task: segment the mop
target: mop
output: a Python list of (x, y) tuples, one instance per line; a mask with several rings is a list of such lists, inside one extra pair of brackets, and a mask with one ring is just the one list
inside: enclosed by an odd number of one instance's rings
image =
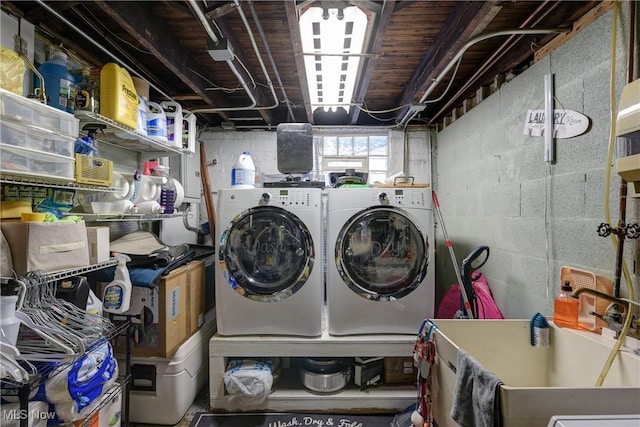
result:
[[(471, 308), (471, 306), (461, 275), (453, 248), (452, 243), (449, 239), (447, 234), (438, 199), (435, 191), (432, 191), (432, 197), (440, 223), (447, 248), (448, 247), (458, 282), (460, 285), (460, 289), (464, 304), (464, 308), (466, 312), (466, 318), (470, 319), (474, 318)], [(456, 314), (456, 318), (465, 318), (464, 313), (460, 311)]]

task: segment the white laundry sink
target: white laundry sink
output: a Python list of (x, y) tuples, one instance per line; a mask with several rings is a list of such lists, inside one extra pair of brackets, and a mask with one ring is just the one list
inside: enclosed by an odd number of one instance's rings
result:
[(546, 427), (553, 415), (579, 415), (634, 414), (640, 413), (640, 356), (624, 345), (613, 362), (601, 388), (595, 386), (615, 341), (590, 332), (559, 328), (552, 324), (550, 331), (550, 345), (546, 347), (533, 347), (530, 343), (530, 323), (529, 319), (507, 320), (484, 320), (436, 319), (435, 339), (437, 354), (432, 375), (433, 399), (433, 415), (439, 427), (458, 426), (450, 417), (456, 379), (457, 353), (460, 347), (505, 383), (500, 386), (500, 401), (502, 422), (504, 427), (537, 426)]

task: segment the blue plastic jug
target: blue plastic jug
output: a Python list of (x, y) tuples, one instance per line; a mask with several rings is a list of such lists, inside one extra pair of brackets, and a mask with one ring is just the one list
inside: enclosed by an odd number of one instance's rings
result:
[[(44, 79), (44, 86), (47, 99), (47, 104), (51, 106), (66, 112), (73, 113), (75, 105), (75, 79), (66, 66), (67, 60), (67, 56), (64, 52), (56, 51), (50, 59), (38, 67), (38, 70), (42, 75)], [(35, 87), (41, 88), (40, 79), (36, 78), (36, 82)]]

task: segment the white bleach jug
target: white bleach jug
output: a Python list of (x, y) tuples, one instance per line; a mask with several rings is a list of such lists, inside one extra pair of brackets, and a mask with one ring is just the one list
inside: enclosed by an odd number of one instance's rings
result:
[(182, 137), (183, 117), (181, 105), (179, 103), (172, 101), (162, 101), (160, 104), (164, 111), (166, 116), (167, 130), (167, 140), (168, 144), (178, 148), (182, 148)]
[(239, 157), (232, 170), (231, 177), (231, 182), (232, 188), (255, 188), (255, 166), (249, 152), (245, 150)]
[(183, 110), (183, 116), (182, 139), (182, 147), (185, 152), (193, 154), (195, 153), (195, 147), (197, 128), (197, 118), (195, 114), (187, 110)]
[(148, 109), (147, 112), (147, 133), (148, 137), (167, 143), (167, 124), (165, 112), (161, 106), (157, 102), (148, 101), (147, 104)]

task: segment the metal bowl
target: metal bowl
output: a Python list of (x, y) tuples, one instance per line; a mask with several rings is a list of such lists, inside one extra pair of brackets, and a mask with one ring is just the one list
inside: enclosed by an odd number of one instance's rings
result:
[(339, 391), (345, 387), (351, 381), (352, 375), (352, 367), (347, 367), (341, 371), (330, 373), (317, 373), (309, 371), (303, 367), (300, 367), (299, 373), (300, 379), (304, 386), (309, 390), (320, 393), (330, 393)]

